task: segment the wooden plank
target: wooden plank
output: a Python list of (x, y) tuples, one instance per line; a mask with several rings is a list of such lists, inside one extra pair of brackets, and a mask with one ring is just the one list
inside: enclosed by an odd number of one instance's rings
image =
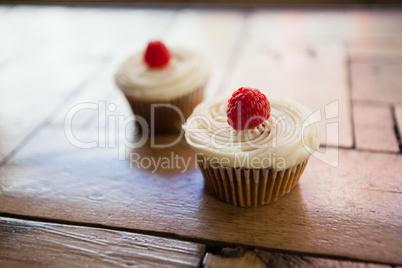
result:
[(173, 46), (185, 46), (196, 49), (203, 53), (210, 68), (210, 75), (206, 90), (206, 97), (210, 97), (214, 95), (222, 93), (221, 84), (225, 84), (228, 82), (223, 80), (226, 69), (231, 62), (235, 52), (234, 50), (237, 46), (238, 40), (242, 33), (242, 28), (246, 17), (244, 12), (227, 10), (211, 9), (200, 10), (192, 9), (185, 9), (180, 11), (164, 38), (167, 42)]
[[(352, 147), (353, 143), (349, 94), (347, 85), (346, 56), (343, 48), (340, 44), (330, 45), (308, 45), (295, 42), (291, 45), (256, 37), (247, 40), (245, 51), (239, 57), (238, 61), (234, 64), (234, 68), (226, 79), (228, 82), (225, 88), (227, 92), (232, 92), (242, 86), (256, 87), (269, 94), (277, 94), (289, 97), (302, 103), (308, 107), (314, 112), (318, 112), (321, 135), (321, 143), (335, 146)], [(335, 124), (336, 129), (328, 129), (330, 123)]]
[(297, 268), (306, 267), (335, 267), (374, 268), (389, 268), (392, 266), (353, 261), (337, 260), (334, 259), (320, 258), (305, 256), (269, 252), (256, 249), (252, 251), (241, 248), (224, 248), (215, 253), (207, 253), (203, 261), (203, 267), (208, 268), (217, 268), (248, 267), (252, 268), (273, 267), (293, 267)]
[(205, 249), (204, 245), (160, 237), (113, 230), (37, 222), (0, 217), (0, 267), (60, 267), (64, 266), (75, 267), (131, 267), (135, 266), (160, 267), (199, 267)]
[(45, 122), (51, 114), (68, 96), (88, 79), (92, 73), (96, 72), (99, 62), (96, 60), (86, 60), (45, 57), (37, 57), (33, 55), (32, 57), (22, 58), (13, 61), (7, 64), (7, 68), (0, 69), (0, 93), (2, 97), (0, 100), (0, 112), (2, 116), (0, 119), (0, 157), (0, 162), (12, 151), (41, 124)]
[[(103, 64), (101, 70), (97, 73), (96, 78), (91, 81), (74, 96), (61, 105), (51, 119), (51, 125), (64, 126), (66, 117), (69, 113), (74, 115), (72, 122), (74, 127), (82, 128), (86, 128), (96, 122), (90, 122), (91, 119), (95, 120), (103, 112), (98, 109), (102, 102), (105, 106), (110, 104), (110, 95), (114, 92), (118, 93), (114, 80), (114, 73), (117, 69), (118, 64), (114, 61)], [(97, 109), (91, 108), (96, 104)]]
[[(81, 149), (67, 141), (64, 129), (52, 128), (43, 131), (36, 136), (0, 170), (0, 212), (70, 221), (100, 224), (109, 226), (168, 233), (189, 239), (201, 239), (214, 246), (215, 241), (330, 256), (337, 256), (361, 260), (401, 265), (402, 231), (402, 182), (399, 175), (402, 171), (402, 156), (398, 154), (385, 154), (332, 149), (327, 148), (326, 154), (332, 158), (324, 162), (311, 158), (299, 185), (289, 194), (273, 204), (251, 209), (246, 209), (227, 205), (217, 200), (204, 191), (202, 175), (196, 165), (192, 152), (183, 140), (177, 144), (164, 149), (151, 148), (150, 141), (136, 149), (128, 149), (125, 155), (133, 152), (133, 159), (119, 160), (119, 151), (125, 139), (125, 133), (116, 134), (120, 139), (114, 144), (109, 141), (107, 136), (88, 130), (74, 133), (78, 138), (88, 142), (101, 139), (97, 146), (105, 148)], [(174, 136), (156, 139), (157, 144), (165, 144), (174, 141)], [(156, 165), (157, 161), (164, 161), (166, 166)], [(185, 169), (183, 161), (189, 161), (189, 167)], [(334, 162), (336, 167), (329, 166), (328, 161)]]
[(389, 152), (399, 152), (399, 147), (394, 128), (393, 116), (391, 111), (391, 107), (382, 105), (374, 105), (355, 103), (353, 105), (354, 127), (356, 143), (356, 148), (360, 149)]
[(380, 102), (389, 103), (398, 103), (402, 102), (402, 86), (399, 81), (399, 78), (402, 71), (402, 62), (393, 62), (389, 63), (385, 62), (372, 62), (351, 62), (352, 99), (359, 100)]

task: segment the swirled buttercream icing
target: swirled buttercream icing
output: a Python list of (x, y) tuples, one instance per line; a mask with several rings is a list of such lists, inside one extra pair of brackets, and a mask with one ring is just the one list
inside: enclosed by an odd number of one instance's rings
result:
[(188, 119), (183, 127), (185, 131), (185, 138), (195, 153), (211, 162), (230, 167), (241, 167), (253, 169), (258, 168), (271, 168), (278, 171), (292, 167), (306, 160), (319, 146), (319, 129), (314, 116), (309, 110), (302, 105), (290, 99), (273, 95), (266, 95), (271, 104), (271, 114), (270, 118), (255, 128), (239, 131), (233, 129), (227, 122), (226, 110), (228, 103), (227, 98), (210, 99), (199, 104)]
[(201, 87), (206, 83), (208, 72), (207, 67), (201, 55), (194, 51), (183, 48), (172, 48), (171, 51), (172, 58), (167, 66), (163, 68), (149, 68), (145, 63), (143, 59), (143, 52), (136, 53), (127, 59), (119, 68), (115, 76), (116, 85), (127, 95), (138, 100), (151, 102), (156, 101), (168, 101), (185, 95)]

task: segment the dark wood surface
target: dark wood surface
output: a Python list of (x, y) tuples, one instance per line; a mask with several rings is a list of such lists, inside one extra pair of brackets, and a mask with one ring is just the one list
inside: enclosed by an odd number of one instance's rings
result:
[(198, 267), (205, 251), (205, 247), (199, 244), (154, 236), (137, 234), (126, 232), (86, 227), (36, 222), (6, 218), (0, 218), (0, 266), (19, 267), (52, 267), (68, 265), (70, 267), (131, 267), (135, 266), (172, 267)]
[[(0, 266), (12, 267), (61, 265), (71, 263), (77, 266), (127, 266), (136, 264), (144, 266), (197, 266), (216, 267), (222, 264), (220, 247), (240, 247), (242, 254), (224, 262), (273, 267), (278, 260), (292, 261), (295, 266), (369, 267), (402, 265), (402, 160), (400, 142), (402, 130), (402, 91), (399, 70), (402, 65), (402, 10), (330, 10), (197, 8), (181, 6), (166, 8), (116, 8), (41, 6), (0, 6), (0, 216)], [(132, 115), (128, 104), (113, 82), (113, 75), (122, 60), (154, 38), (160, 38), (172, 45), (194, 46), (206, 55), (211, 69), (210, 79), (205, 91), (208, 99), (246, 85), (257, 87), (298, 100), (321, 115), (321, 149), (311, 158), (298, 186), (288, 195), (273, 204), (251, 209), (237, 208), (218, 201), (204, 190), (203, 179), (190, 149), (183, 139), (166, 149), (152, 149), (151, 138), (137, 149), (125, 149), (126, 139), (140, 140), (131, 125), (117, 124), (119, 117)], [(65, 123), (66, 114), (81, 103), (91, 103), (97, 108), (79, 111), (73, 119), (71, 130), (77, 141), (95, 143), (94, 148), (80, 149), (69, 136)], [(148, 161), (138, 168), (135, 160), (164, 158), (184, 159), (187, 167), (181, 162), (174, 167), (159, 167)], [(174, 135), (154, 139), (158, 145), (175, 141)], [(130, 162), (130, 153), (136, 158)]]

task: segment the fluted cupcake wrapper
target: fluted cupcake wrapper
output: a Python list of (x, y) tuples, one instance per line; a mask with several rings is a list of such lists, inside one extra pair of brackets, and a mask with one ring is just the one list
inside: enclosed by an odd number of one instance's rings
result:
[[(151, 130), (152, 126), (154, 129), (154, 133), (158, 134), (169, 133), (177, 133), (181, 131), (181, 127), (184, 122), (191, 114), (195, 106), (203, 100), (204, 96), (204, 87), (201, 87), (189, 93), (176, 99), (169, 101), (154, 102), (140, 101), (127, 94), (125, 94), (134, 114), (142, 117), (148, 125), (147, 127)], [(154, 115), (152, 118), (152, 105), (156, 105), (154, 109)], [(142, 127), (138, 123), (137, 126)], [(181, 116), (178, 112), (181, 111)], [(168, 107), (165, 107), (167, 103)]]
[(197, 155), (198, 164), (203, 174), (205, 181), (205, 187), (216, 197), (220, 200), (236, 206), (249, 207), (265, 204), (276, 201), (281, 197), (292, 190), (298, 182), (306, 166), (308, 159), (297, 165), (282, 171), (276, 171), (270, 168), (254, 169), (227, 167), (208, 161), (203, 157)]

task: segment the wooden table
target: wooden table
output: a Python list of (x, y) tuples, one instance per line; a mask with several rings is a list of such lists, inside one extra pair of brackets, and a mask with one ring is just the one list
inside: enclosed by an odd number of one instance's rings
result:
[[(0, 267), (82, 266), (99, 267), (153, 266), (258, 267), (388, 267), (402, 264), (402, 157), (401, 153), (402, 113), (402, 10), (369, 9), (301, 9), (236, 8), (169, 6), (165, 8), (120, 7), (2, 6), (0, 12)], [(248, 85), (290, 97), (304, 103), (321, 117), (321, 149), (312, 158), (298, 186), (288, 195), (272, 204), (250, 209), (234, 207), (218, 201), (205, 191), (201, 173), (187, 144), (182, 139), (171, 148), (154, 149), (149, 138), (137, 149), (124, 147), (134, 131), (123, 120), (132, 113), (124, 97), (114, 85), (113, 76), (119, 63), (133, 52), (144, 47), (147, 41), (158, 38), (170, 45), (188, 45), (200, 49), (209, 61), (211, 72), (206, 94), (208, 98)], [(140, 168), (127, 157), (131, 153), (147, 159), (166, 157), (190, 160), (187, 170), (181, 165), (162, 168), (151, 163)], [(161, 145), (174, 140), (174, 136), (156, 137), (155, 142)], [(71, 126), (65, 123), (66, 115), (73, 115)]]

